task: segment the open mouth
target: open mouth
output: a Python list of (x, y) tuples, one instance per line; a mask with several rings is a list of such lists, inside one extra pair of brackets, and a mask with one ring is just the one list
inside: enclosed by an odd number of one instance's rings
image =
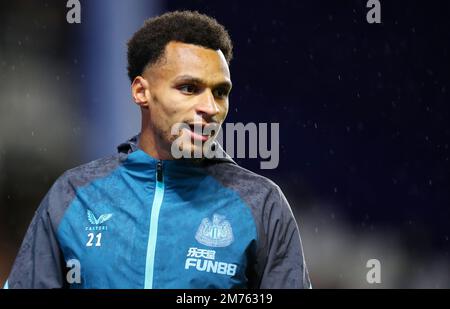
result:
[(198, 140), (203, 142), (207, 141), (210, 136), (209, 134), (204, 133), (206, 124), (202, 124), (198, 123), (199, 124), (191, 123), (189, 124), (188, 124), (190, 130), (187, 130), (191, 138), (191, 140)]
[(207, 141), (208, 139), (214, 135), (215, 131), (215, 124), (195, 123), (188, 123), (189, 129), (191, 130), (187, 130), (191, 137), (191, 140), (199, 140), (203, 142)]

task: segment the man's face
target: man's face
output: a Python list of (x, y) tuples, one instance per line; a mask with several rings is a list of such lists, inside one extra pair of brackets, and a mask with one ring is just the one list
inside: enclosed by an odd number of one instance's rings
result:
[[(214, 50), (195, 45), (176, 42), (170, 42), (165, 49), (165, 53), (162, 59), (145, 70), (143, 76), (147, 82), (148, 109), (144, 108), (143, 117), (147, 117), (148, 129), (153, 136), (155, 146), (170, 155), (171, 144), (181, 136), (184, 141), (181, 146), (184, 152), (192, 153), (200, 145), (208, 140), (215, 138), (217, 134), (203, 135), (201, 130), (216, 125), (220, 126), (225, 119), (228, 111), (228, 98), (231, 87), (230, 72), (224, 56), (220, 50)], [(173, 135), (173, 127), (179, 128), (181, 123), (185, 128), (180, 130), (176, 129)]]

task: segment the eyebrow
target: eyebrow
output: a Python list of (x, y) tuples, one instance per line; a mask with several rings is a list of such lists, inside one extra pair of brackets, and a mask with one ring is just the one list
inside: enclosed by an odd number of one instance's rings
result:
[[(174, 83), (186, 82), (190, 82), (196, 84), (205, 85), (209, 84), (204, 80), (190, 75), (182, 75), (175, 78)], [(224, 86), (230, 89), (232, 88), (232, 84), (231, 81), (225, 80), (225, 81), (214, 84), (214, 87), (212, 88), (224, 87)]]

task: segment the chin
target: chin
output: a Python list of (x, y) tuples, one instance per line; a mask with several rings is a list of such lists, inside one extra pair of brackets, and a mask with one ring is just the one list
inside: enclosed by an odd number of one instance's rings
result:
[(188, 136), (182, 136), (173, 141), (170, 149), (171, 149), (172, 152), (172, 147), (176, 149), (177, 154), (171, 153), (172, 155), (175, 159), (186, 158), (202, 158), (203, 156), (203, 145), (205, 144), (200, 145), (196, 145), (192, 142)]
[(183, 147), (183, 151), (184, 153), (188, 153), (190, 156), (190, 158), (201, 158), (204, 156), (203, 152), (203, 148), (201, 145), (200, 147), (191, 143)]

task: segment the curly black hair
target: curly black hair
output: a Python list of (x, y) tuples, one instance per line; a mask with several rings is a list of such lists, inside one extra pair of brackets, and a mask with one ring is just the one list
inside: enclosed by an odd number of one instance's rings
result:
[(184, 43), (197, 45), (215, 50), (221, 50), (229, 64), (232, 58), (232, 42), (226, 29), (213, 18), (195, 11), (172, 11), (156, 17), (147, 19), (144, 24), (132, 37), (128, 43), (128, 75), (131, 81), (137, 76), (142, 74), (147, 65), (157, 62), (163, 54), (167, 44), (172, 41), (176, 41)]

